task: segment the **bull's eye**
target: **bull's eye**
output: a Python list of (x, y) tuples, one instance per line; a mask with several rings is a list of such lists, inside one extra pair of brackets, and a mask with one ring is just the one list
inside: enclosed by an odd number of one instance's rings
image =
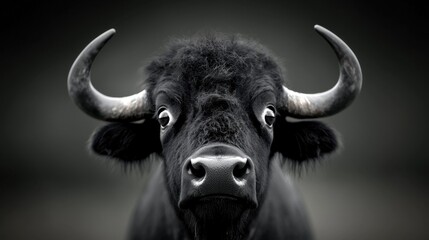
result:
[(266, 125), (271, 128), (273, 126), (275, 119), (275, 108), (273, 106), (269, 106), (265, 108), (262, 114), (262, 119), (264, 120)]
[(173, 118), (172, 115), (169, 110), (168, 110), (164, 107), (163, 107), (159, 109), (158, 114), (158, 120), (160, 124), (162, 129), (164, 129), (169, 125), (171, 124)]

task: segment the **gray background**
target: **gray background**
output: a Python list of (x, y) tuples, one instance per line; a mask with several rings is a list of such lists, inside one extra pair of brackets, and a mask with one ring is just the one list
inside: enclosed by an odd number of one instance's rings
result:
[(326, 90), (336, 82), (338, 71), (335, 56), (329, 47), (312, 29), (314, 24), (319, 24), (333, 31), (350, 45), (360, 60), (364, 76), (363, 91), (352, 106), (336, 116), (322, 119), (341, 133), (344, 146), (341, 151), (295, 179), (305, 200), (318, 239), (429, 239), (429, 217), (427, 115), (428, 96), (427, 61), (427, 31), (428, 7), (408, 1), (390, 2), (304, 1), (283, 2), (263, 1), (236, 1), (232, 3), (216, 1), (140, 1), (136, 3), (41, 2), (29, 3), (20, 1), (11, 6), (3, 6), (1, 10), (0, 50), (1, 110), (0, 127), (0, 239), (123, 239), (127, 229), (127, 224), (145, 181), (138, 170), (123, 171), (119, 165), (90, 155), (86, 148), (87, 139), (94, 128), (103, 124), (85, 115), (73, 105), (67, 95), (66, 80), (69, 68), (77, 55), (89, 41), (112, 26), (119, 31), (94, 63), (93, 74), (94, 84), (100, 91), (117, 97), (139, 92), (139, 82), (144, 76), (141, 70), (171, 37), (189, 36), (198, 32), (213, 30), (229, 33), (240, 33), (261, 42), (278, 55), (285, 66), (289, 87), (297, 91), (314, 92)]

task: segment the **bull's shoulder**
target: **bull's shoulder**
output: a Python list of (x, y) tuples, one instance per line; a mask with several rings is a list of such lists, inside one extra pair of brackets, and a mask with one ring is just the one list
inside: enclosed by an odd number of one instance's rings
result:
[(138, 202), (137, 207), (132, 220), (131, 227), (128, 238), (130, 240), (142, 240), (175, 239), (186, 240), (184, 228), (182, 224), (175, 213), (170, 201), (166, 187), (162, 166), (158, 166), (150, 178), (147, 186)]
[(271, 178), (269, 184), (265, 201), (261, 207), (260, 211), (252, 226), (249, 238), (253, 240), (266, 239), (270, 239), (307, 240), (312, 239), (311, 231), (305, 208), (301, 198), (294, 186), (289, 176), (285, 175), (278, 164), (273, 164), (271, 171)]

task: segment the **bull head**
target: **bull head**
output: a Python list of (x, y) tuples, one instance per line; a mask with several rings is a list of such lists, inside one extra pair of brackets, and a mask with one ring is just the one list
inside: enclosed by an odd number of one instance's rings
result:
[[(269, 188), (269, 180), (271, 161), (278, 151), (284, 158), (302, 162), (309, 159), (316, 159), (335, 150), (337, 142), (334, 132), (322, 123), (313, 121), (290, 123), (285, 120), (287, 116), (300, 119), (324, 117), (338, 113), (353, 101), (361, 89), (362, 75), (357, 58), (346, 44), (334, 34), (322, 27), (315, 26), (316, 31), (326, 39), (336, 53), (340, 64), (340, 75), (336, 85), (323, 93), (309, 94), (295, 92), (284, 86), (278, 65), (269, 54), (249, 43), (232, 40), (203, 38), (196, 42), (189, 41), (172, 46), (169, 51), (147, 67), (149, 74), (147, 88), (132, 96), (117, 98), (106, 96), (96, 90), (91, 84), (90, 75), (91, 66), (96, 56), (115, 31), (110, 29), (91, 42), (78, 57), (71, 68), (68, 80), (69, 93), (74, 102), (86, 113), (97, 119), (114, 122), (98, 130), (92, 139), (92, 149), (99, 154), (127, 161), (140, 161), (155, 152), (163, 155), (165, 179), (172, 203), (191, 234), (206, 239), (239, 239), (247, 234), (248, 223), (256, 216), (264, 199), (265, 190)], [(139, 120), (145, 120), (138, 123), (132, 123)]]

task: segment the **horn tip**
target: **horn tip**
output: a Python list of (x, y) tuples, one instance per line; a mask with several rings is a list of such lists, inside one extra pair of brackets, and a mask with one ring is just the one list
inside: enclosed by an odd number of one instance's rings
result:
[(317, 24), (315, 25), (314, 26), (315, 32), (316, 30), (319, 34), (320, 33), (324, 31), (327, 31), (327, 29)]
[(116, 32), (117, 31), (113, 28), (112, 28), (108, 30), (103, 34), (101, 35), (105, 35), (110, 37), (114, 35)]
[(98, 39), (105, 39), (102, 41), (110, 39), (114, 34), (115, 36), (116, 30), (113, 28), (112, 28), (99, 35)]

